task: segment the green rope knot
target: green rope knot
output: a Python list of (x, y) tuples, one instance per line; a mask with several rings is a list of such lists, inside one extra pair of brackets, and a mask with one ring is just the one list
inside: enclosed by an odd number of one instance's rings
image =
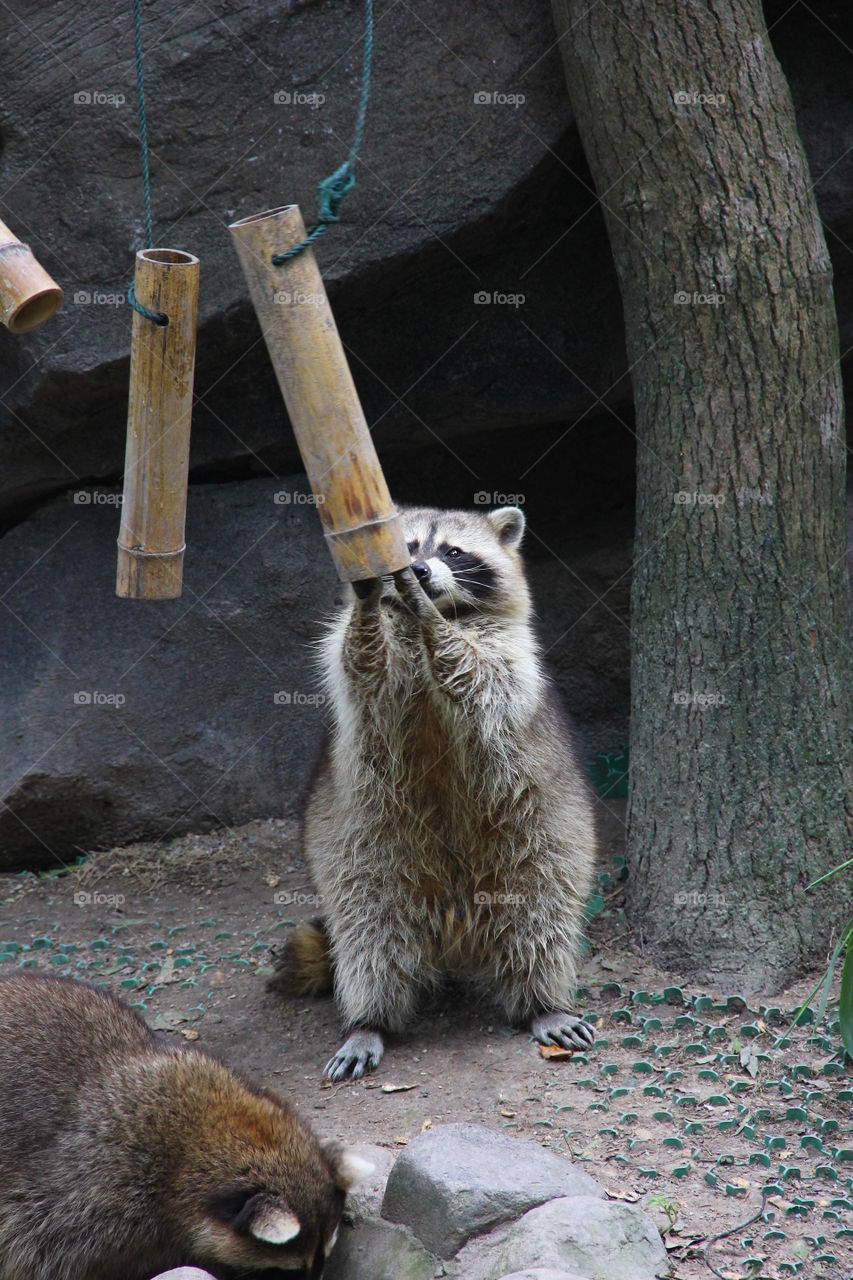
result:
[(372, 0), (365, 0), (365, 17), (364, 48), (361, 91), (353, 140), (347, 160), (318, 185), (318, 205), (317, 222), (307, 234), (306, 239), (284, 252), (272, 256), (274, 266), (279, 266), (297, 256), (323, 234), (329, 224), (339, 221), (341, 205), (345, 197), (355, 184), (355, 165), (362, 138), (370, 87), (373, 35), (373, 11)]
[(328, 224), (339, 221), (341, 205), (345, 197), (355, 184), (356, 178), (349, 158), (337, 170), (318, 185), (318, 205), (317, 224), (308, 231), (307, 238), (289, 250), (273, 256), (272, 263), (277, 266), (297, 256), (323, 234)]
[(350, 161), (347, 160), (331, 175), (320, 183), (318, 187), (318, 221), (322, 223), (337, 222), (339, 218), (340, 207), (344, 198), (355, 184), (356, 179)]

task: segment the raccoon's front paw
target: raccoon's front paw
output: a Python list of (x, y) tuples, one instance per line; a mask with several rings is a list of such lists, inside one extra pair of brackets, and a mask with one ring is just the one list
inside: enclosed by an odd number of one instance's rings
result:
[(438, 612), (420, 584), (414, 571), (410, 566), (394, 573), (394, 582), (403, 604), (414, 615), (422, 619), (429, 617)]
[(354, 1032), (345, 1042), (325, 1067), (323, 1073), (323, 1077), (335, 1082), (348, 1078), (358, 1079), (378, 1066), (384, 1054), (383, 1040), (379, 1033), (368, 1030), (360, 1030)]
[(535, 1017), (531, 1024), (531, 1033), (541, 1045), (552, 1045), (571, 1050), (585, 1050), (591, 1047), (595, 1038), (594, 1028), (577, 1016), (565, 1012), (553, 1011)]

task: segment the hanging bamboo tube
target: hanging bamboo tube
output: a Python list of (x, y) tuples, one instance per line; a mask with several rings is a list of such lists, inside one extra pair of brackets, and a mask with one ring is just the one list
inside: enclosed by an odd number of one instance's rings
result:
[(411, 563), (399, 517), (394, 506), (362, 410), (313, 251), (309, 247), (279, 268), (272, 264), (272, 257), (305, 240), (305, 228), (298, 206), (285, 206), (237, 221), (229, 227), (317, 503), (327, 544), (341, 580), (350, 581), (389, 574)]
[(13, 333), (18, 334), (33, 329), (51, 317), (62, 301), (63, 291), (39, 264), (29, 245), (22, 243), (4, 223), (0, 220), (0, 321)]
[(199, 259), (190, 254), (170, 249), (147, 249), (137, 253), (134, 283), (135, 298), (145, 307), (168, 316), (168, 324), (160, 325), (134, 311), (131, 344), (129, 407), (121, 525), (118, 540), (117, 595), (126, 598), (157, 600), (181, 596), (199, 276)]

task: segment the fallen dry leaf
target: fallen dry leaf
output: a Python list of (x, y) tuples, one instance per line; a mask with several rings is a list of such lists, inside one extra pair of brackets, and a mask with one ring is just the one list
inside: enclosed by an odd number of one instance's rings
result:
[(555, 1045), (543, 1045), (539, 1044), (539, 1053), (542, 1058), (555, 1061), (570, 1060), (573, 1056), (573, 1050), (561, 1048)]
[(381, 1089), (382, 1093), (394, 1093), (412, 1090), (418, 1086), (415, 1084), (396, 1084), (388, 1082), (382, 1084)]
[(746, 1070), (753, 1079), (756, 1077), (758, 1070), (758, 1058), (757, 1051), (751, 1041), (741, 1047), (740, 1052), (740, 1064), (742, 1068)]
[(152, 986), (158, 987), (175, 983), (181, 981), (182, 975), (175, 972), (174, 958), (169, 954), (167, 954), (157, 974), (152, 983)]
[(188, 1041), (195, 1041), (199, 1039), (199, 1032), (192, 1028), (184, 1028), (181, 1032), (182, 1036)]

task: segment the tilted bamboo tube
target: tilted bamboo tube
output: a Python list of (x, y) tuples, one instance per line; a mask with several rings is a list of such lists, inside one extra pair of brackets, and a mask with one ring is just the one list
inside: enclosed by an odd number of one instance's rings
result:
[(272, 257), (305, 240), (305, 228), (298, 206), (284, 206), (230, 224), (230, 230), (317, 503), (326, 540), (340, 578), (351, 581), (389, 574), (411, 563), (399, 517), (392, 501), (361, 407), (317, 264), (310, 246), (282, 266), (273, 266)]
[(134, 311), (131, 346), (129, 407), (121, 525), (118, 539), (117, 596), (140, 599), (169, 599), (181, 596), (200, 260), (190, 254), (170, 249), (147, 249), (137, 253), (134, 285), (135, 299), (150, 310), (165, 313), (169, 323), (162, 326)]
[(51, 317), (62, 301), (63, 291), (39, 264), (28, 245), (21, 242), (4, 223), (0, 220), (0, 321), (13, 333), (21, 333), (33, 329)]

